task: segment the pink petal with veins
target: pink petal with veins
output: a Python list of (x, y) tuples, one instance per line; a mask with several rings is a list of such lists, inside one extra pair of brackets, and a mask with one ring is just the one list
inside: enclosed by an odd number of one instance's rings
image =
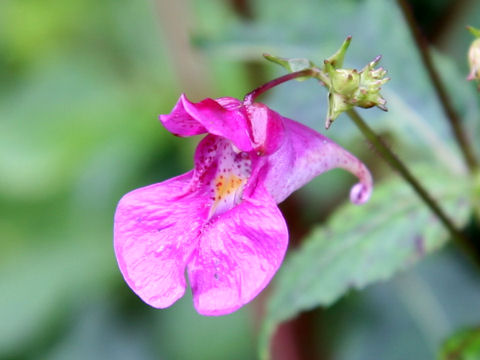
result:
[(203, 230), (196, 252), (188, 266), (188, 272), (194, 300), (194, 306), (201, 315), (223, 315), (233, 312), (253, 299), (268, 284), (282, 262), (288, 243), (288, 230), (284, 219), (274, 201), (262, 185), (258, 185), (253, 189), (253, 193), (245, 197), (241, 203), (227, 212), (212, 220)]
[(188, 259), (198, 243), (198, 238), (208, 214), (208, 210), (205, 206), (204, 197), (199, 193), (190, 193), (188, 190), (193, 171), (161, 183), (140, 188), (128, 193), (120, 200), (115, 214), (114, 239), (114, 246), (117, 259), (120, 269), (128, 285), (149, 305), (160, 308), (164, 308), (169, 306), (184, 294), (185, 286), (184, 272)]

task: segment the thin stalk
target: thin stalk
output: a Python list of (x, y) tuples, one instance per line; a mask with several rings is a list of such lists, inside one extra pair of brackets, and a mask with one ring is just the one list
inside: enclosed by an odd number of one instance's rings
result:
[(469, 140), (464, 130), (461, 125), (461, 120), (454, 108), (443, 83), (433, 62), (428, 45), (423, 37), (406, 0), (397, 0), (411, 31), (421, 55), (422, 61), (429, 75), (441, 104), (449, 122), (454, 135), (463, 155), (465, 162), (472, 173), (478, 168), (478, 163)]
[(312, 69), (306, 69), (299, 71), (290, 73), (280, 77), (274, 79), (266, 83), (255, 89), (246, 95), (245, 95), (243, 103), (247, 105), (251, 105), (258, 96), (272, 88), (280, 84), (291, 80), (296, 78), (303, 77), (308, 77), (313, 76), (316, 72)]
[(367, 139), (375, 148), (387, 163), (401, 175), (406, 182), (408, 182), (417, 194), (438, 218), (449, 232), (453, 238), (463, 250), (465, 250), (476, 264), (480, 266), (480, 257), (472, 244), (462, 231), (457, 229), (450, 219), (439, 206), (437, 203), (420, 183), (411, 173), (408, 169), (390, 149), (385, 144), (379, 136), (375, 134), (373, 130), (369, 127), (358, 113), (353, 109), (345, 111), (351, 119)]

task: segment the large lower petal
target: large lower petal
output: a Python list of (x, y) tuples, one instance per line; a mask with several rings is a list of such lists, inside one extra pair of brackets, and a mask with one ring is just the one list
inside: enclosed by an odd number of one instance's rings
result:
[(208, 210), (205, 206), (205, 199), (199, 191), (193, 192), (189, 190), (192, 172), (185, 174), (161, 183), (137, 189), (127, 194), (120, 200), (115, 214), (114, 237), (115, 252), (120, 269), (128, 285), (149, 305), (160, 308), (168, 307), (185, 293), (185, 278), (184, 274), (187, 261), (197, 243), (201, 228), (208, 214)]
[(269, 282), (282, 262), (288, 244), (288, 232), (284, 219), (274, 201), (262, 185), (256, 185), (254, 192), (249, 196), (245, 196), (240, 204), (228, 211), (212, 219), (203, 229), (198, 248), (188, 265), (188, 272), (193, 294), (195, 308), (202, 315), (221, 315), (231, 313), (253, 299)]
[(268, 157), (268, 168), (263, 179), (266, 188), (278, 203), (282, 201), (295, 191), (323, 172), (336, 168), (343, 168), (358, 177), (359, 183), (352, 187), (350, 194), (350, 198), (353, 203), (360, 204), (365, 202), (369, 199), (372, 189), (372, 178), (370, 172), (362, 162), (346, 150), (328, 138), (301, 124), (292, 120), (284, 118), (286, 133), (285, 139), (278, 151)]

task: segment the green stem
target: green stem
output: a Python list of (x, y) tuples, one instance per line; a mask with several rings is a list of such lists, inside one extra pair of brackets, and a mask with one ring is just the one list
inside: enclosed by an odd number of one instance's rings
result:
[(398, 3), (410, 28), (415, 41), (420, 53), (424, 65), (429, 75), (441, 104), (449, 122), (454, 135), (464, 157), (464, 159), (469, 169), (473, 173), (478, 167), (478, 163), (469, 140), (463, 128), (462, 129), (460, 118), (456, 112), (449, 97), (445, 87), (434, 65), (429, 49), (428, 45), (423, 37), (406, 0), (398, 0)]
[(304, 77), (311, 77), (320, 80), (323, 84), (328, 84), (330, 80), (328, 78), (320, 69), (316, 68), (307, 69), (291, 73), (289, 73), (278, 78), (276, 78), (264, 84), (245, 95), (243, 102), (246, 105), (251, 105), (255, 100), (258, 96), (271, 89), (283, 83), (297, 78)]
[(385, 144), (379, 136), (371, 129), (354, 109), (345, 111), (366, 138), (371, 143), (386, 162), (402, 176), (405, 181), (407, 181), (417, 194), (438, 218), (450, 233), (452, 237), (463, 250), (467, 252), (474, 262), (480, 266), (480, 256), (465, 234), (456, 228), (456, 227), (450, 219), (426, 190), (399, 159)]
[(314, 70), (310, 69), (306, 69), (299, 71), (295, 72), (284, 75), (278, 78), (276, 78), (264, 84), (245, 95), (243, 102), (246, 105), (251, 105), (257, 97), (270, 89), (279, 85), (285, 82), (301, 77), (309, 77), (314, 74)]

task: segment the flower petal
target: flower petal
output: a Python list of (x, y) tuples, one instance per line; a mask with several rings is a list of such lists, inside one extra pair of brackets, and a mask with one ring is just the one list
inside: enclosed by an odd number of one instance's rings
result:
[(195, 164), (194, 183), (198, 186), (206, 186), (210, 195), (209, 200), (210, 209), (209, 218), (227, 211), (231, 209), (241, 201), (243, 190), (251, 174), (251, 162), (249, 154), (245, 152), (239, 152), (234, 147), (230, 141), (218, 136), (212, 135), (207, 135), (199, 144), (195, 153)]
[(168, 307), (185, 293), (185, 278), (184, 274), (187, 261), (197, 243), (201, 228), (208, 214), (208, 209), (204, 205), (204, 198), (200, 192), (193, 193), (189, 190), (192, 172), (185, 174), (161, 183), (137, 189), (127, 194), (120, 200), (115, 214), (114, 241), (115, 252), (120, 269), (128, 285), (149, 305), (160, 308)]
[(255, 150), (259, 155), (268, 155), (276, 151), (284, 140), (284, 136), (285, 130), (282, 116), (268, 108), (266, 105), (259, 103), (254, 103), (245, 107), (246, 109), (251, 126), (252, 137)]
[(170, 114), (161, 115), (159, 116), (160, 120), (166, 129), (170, 132), (178, 136), (185, 137), (206, 133), (207, 131), (203, 125), (195, 118), (188, 112), (184, 105), (185, 101), (189, 102), (188, 101), (183, 93)]
[(194, 103), (188, 100), (183, 93), (172, 112), (167, 115), (160, 115), (160, 119), (164, 126), (171, 132), (180, 136), (190, 136), (206, 132), (223, 137), (233, 142), (240, 150), (247, 151), (252, 151), (252, 146), (249, 131), (249, 126), (246, 113), (244, 108), (239, 100), (232, 98), (220, 98), (216, 100), (208, 98), (198, 103)]
[(342, 168), (350, 172), (359, 178), (360, 182), (351, 188), (350, 199), (354, 204), (361, 204), (367, 201), (371, 194), (373, 183), (370, 172), (363, 163), (347, 151), (326, 137), (303, 125), (290, 119), (284, 118), (286, 138), (277, 152), (268, 157), (269, 168), (263, 180), (265, 186), (277, 203), (281, 202), (292, 193), (307, 183), (312, 179), (322, 173), (335, 168)]
[(193, 294), (195, 308), (202, 315), (221, 315), (231, 313), (253, 299), (269, 282), (282, 262), (288, 244), (288, 231), (284, 220), (274, 201), (262, 185), (255, 184), (254, 192), (250, 197), (245, 197), (241, 203), (229, 211), (213, 219), (204, 227), (197, 251), (188, 265), (188, 272)]

